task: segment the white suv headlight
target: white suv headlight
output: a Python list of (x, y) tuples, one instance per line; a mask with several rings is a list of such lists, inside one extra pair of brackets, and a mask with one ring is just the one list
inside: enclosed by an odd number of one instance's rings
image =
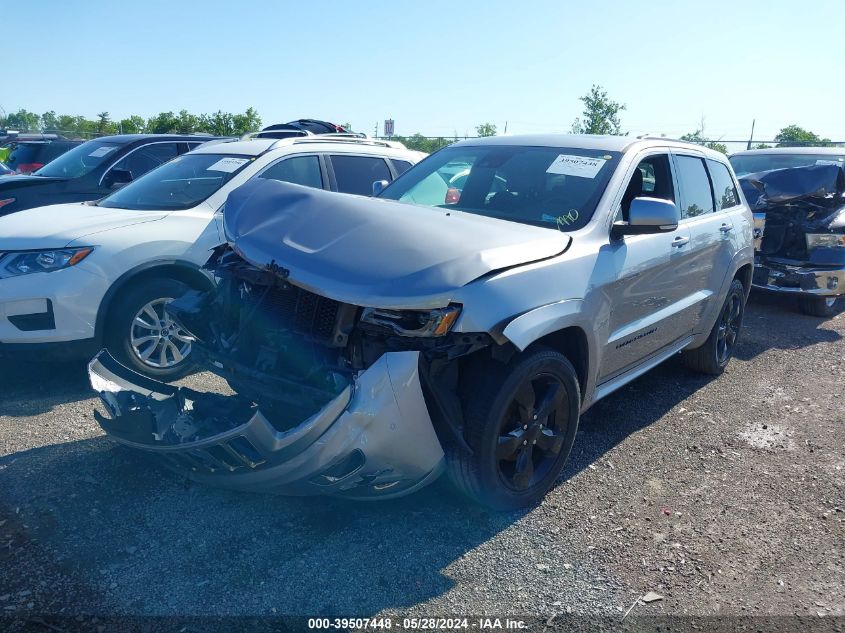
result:
[(836, 247), (845, 248), (845, 234), (836, 234), (827, 233), (823, 234), (806, 234), (807, 249), (811, 249), (819, 247), (828, 247), (826, 248)]
[(85, 259), (94, 249), (93, 247), (81, 247), (77, 248), (54, 249), (38, 251), (28, 251), (8, 252), (0, 255), (0, 278), (5, 278), (41, 272), (52, 272), (73, 266)]

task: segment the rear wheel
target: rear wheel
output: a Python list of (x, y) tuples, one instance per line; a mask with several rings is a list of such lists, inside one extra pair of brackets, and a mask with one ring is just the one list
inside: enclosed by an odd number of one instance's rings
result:
[(683, 357), (686, 365), (697, 372), (714, 375), (722, 373), (733, 355), (741, 326), (744, 313), (745, 301), (745, 291), (741, 282), (735, 279), (732, 283), (724, 304), (706, 342), (700, 347), (683, 351)]
[(457, 447), (450, 449), (448, 456), (450, 477), (456, 486), (475, 500), (497, 510), (511, 510), (536, 504), (549, 490), (560, 474), (571, 450), (579, 420), (580, 394), (576, 372), (565, 356), (551, 349), (539, 348), (522, 355), (506, 366), (492, 362), (476, 369), (466, 383), (467, 402), (465, 408), (465, 439), (473, 451), (472, 455)]
[(112, 308), (107, 318), (106, 345), (111, 354), (123, 364), (138, 372), (159, 380), (173, 380), (183, 377), (193, 369), (193, 363), (190, 357), (192, 340), (189, 334), (180, 328), (165, 311), (166, 304), (191, 289), (181, 281), (167, 278), (150, 278), (141, 281), (116, 298)]
[(810, 296), (801, 296), (800, 301), (801, 311), (806, 314), (819, 317), (832, 317), (836, 312), (836, 306), (838, 297)]

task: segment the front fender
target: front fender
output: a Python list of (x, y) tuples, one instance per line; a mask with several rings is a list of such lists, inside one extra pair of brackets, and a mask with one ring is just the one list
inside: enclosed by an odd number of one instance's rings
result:
[(503, 335), (521, 351), (525, 350), (530, 344), (547, 335), (573, 325), (577, 325), (576, 321), (582, 313), (583, 299), (568, 299), (535, 308), (513, 319), (503, 330)]

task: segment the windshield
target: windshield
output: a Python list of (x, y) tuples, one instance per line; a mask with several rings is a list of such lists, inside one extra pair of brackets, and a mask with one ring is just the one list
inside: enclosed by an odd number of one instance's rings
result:
[(153, 170), (99, 201), (97, 206), (135, 210), (179, 210), (191, 208), (202, 202), (217, 191), (237, 173), (253, 160), (254, 158), (234, 155), (201, 153), (203, 154), (185, 154)]
[(620, 157), (620, 153), (601, 150), (494, 145), (445, 148), (406, 172), (383, 191), (380, 197), (409, 203), (463, 211), (484, 216), (569, 231), (581, 228), (590, 220)]
[(729, 159), (737, 176), (741, 177), (750, 173), (755, 173), (777, 169), (829, 164), (845, 166), (845, 151), (842, 155), (828, 154), (787, 154), (783, 153), (771, 154), (753, 154), (733, 156)]
[(122, 146), (117, 143), (97, 140), (84, 143), (72, 149), (53, 160), (33, 174), (39, 176), (69, 178), (76, 178), (86, 175), (105, 161), (117, 150)]

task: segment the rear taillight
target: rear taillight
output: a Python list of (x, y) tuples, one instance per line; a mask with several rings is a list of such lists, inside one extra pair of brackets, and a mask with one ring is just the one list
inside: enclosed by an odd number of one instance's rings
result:
[(0, 209), (1, 209), (5, 206), (6, 206), (15, 202), (17, 200), (14, 198), (8, 198), (6, 199), (0, 199)]
[(16, 166), (16, 171), (22, 174), (28, 174), (37, 170), (45, 165), (42, 163), (21, 163)]

